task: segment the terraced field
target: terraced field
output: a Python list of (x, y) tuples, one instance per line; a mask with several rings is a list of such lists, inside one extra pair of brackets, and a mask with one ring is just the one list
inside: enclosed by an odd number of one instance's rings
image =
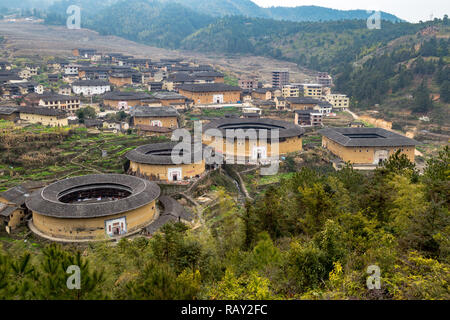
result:
[[(129, 135), (108, 133), (90, 133), (84, 128), (71, 129), (65, 128), (61, 129), (38, 126), (16, 129), (6, 137), (0, 133), (0, 148), (2, 155), (0, 159), (0, 192), (19, 184), (32, 181), (40, 182), (47, 184), (60, 179), (87, 174), (102, 173), (124, 173), (125, 153), (140, 145), (152, 142), (162, 141), (163, 138), (146, 139), (133, 134)], [(28, 141), (23, 141), (24, 136), (28, 137)], [(7, 145), (5, 141), (14, 141)]]

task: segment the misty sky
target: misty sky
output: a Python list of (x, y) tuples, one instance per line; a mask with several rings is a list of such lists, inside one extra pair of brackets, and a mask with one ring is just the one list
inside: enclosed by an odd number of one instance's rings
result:
[(446, 14), (450, 14), (450, 0), (251, 0), (254, 2), (263, 7), (275, 6), (291, 6), (314, 5), (344, 10), (355, 9), (362, 9), (379, 10), (391, 13), (407, 21), (414, 22), (430, 20), (430, 16), (441, 18)]

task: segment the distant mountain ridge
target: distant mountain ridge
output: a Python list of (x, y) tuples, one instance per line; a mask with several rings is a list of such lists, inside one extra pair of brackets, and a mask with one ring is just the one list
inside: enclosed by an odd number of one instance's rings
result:
[[(368, 30), (365, 19), (350, 19), (339, 21), (307, 21), (299, 22), (262, 17), (250, 17), (242, 15), (222, 15), (228, 12), (263, 9), (248, 0), (183, 0), (183, 5), (180, 5), (181, 0), (106, 0), (101, 2), (90, 0), (63, 0), (55, 3), (48, 9), (45, 18), (45, 24), (64, 25), (67, 19), (66, 7), (75, 3), (82, 7), (82, 27), (97, 31), (103, 35), (114, 35), (138, 42), (165, 48), (229, 54), (245, 54), (265, 56), (291, 61), (316, 70), (328, 70), (334, 66), (357, 59), (360, 55), (373, 50), (400, 36), (416, 33), (423, 25), (404, 22), (384, 21), (380, 30)], [(254, 12), (254, 15), (265, 14), (263, 10)], [(309, 7), (305, 12), (317, 9)], [(211, 16), (211, 10), (218, 16)]]
[[(195, 11), (200, 14), (214, 17), (235, 16), (242, 16), (256, 18), (268, 18), (278, 20), (285, 20), (298, 22), (305, 21), (331, 21), (342, 20), (367, 19), (371, 14), (363, 10), (340, 10), (316, 6), (280, 7), (276, 7), (264, 8), (259, 6), (251, 0), (158, 0), (162, 3), (173, 4), (177, 4)], [(64, 0), (24, 0), (20, 1), (12, 0), (2, 0), (6, 2), (0, 6), (15, 8), (30, 8), (45, 9), (49, 7), (54, 9), (57, 8), (61, 9), (67, 5), (79, 5), (89, 13), (93, 13), (120, 2), (122, 0), (74, 0), (70, 1)], [(382, 19), (394, 22), (403, 21), (394, 15), (382, 11), (381, 15)], [(153, 3), (153, 0), (144, 0), (149, 3)]]
[[(371, 14), (364, 10), (340, 10), (317, 6), (278, 7), (262, 8), (252, 1), (248, 0), (162, 0), (165, 2), (175, 2), (201, 13), (213, 16), (242, 15), (242, 16), (260, 18), (269, 18), (277, 20), (284, 20), (300, 22), (303, 21), (331, 21), (342, 20), (367, 19)], [(382, 19), (394, 22), (403, 21), (394, 15), (385, 12), (381, 12)]]

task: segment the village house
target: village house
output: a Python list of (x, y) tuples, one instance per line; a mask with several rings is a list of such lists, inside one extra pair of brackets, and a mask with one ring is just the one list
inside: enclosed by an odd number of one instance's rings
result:
[(316, 80), (317, 78), (317, 83), (325, 87), (331, 87), (333, 84), (333, 79), (328, 73), (324, 72), (321, 72), (317, 75)]
[(74, 114), (80, 107), (80, 101), (79, 97), (55, 94), (51, 93), (52, 94), (45, 94), (41, 96), (39, 102), (39, 106), (52, 109), (56, 109), (61, 110)]
[(68, 126), (68, 122), (67, 113), (61, 110), (55, 109), (46, 108), (38, 107), (22, 107), (19, 109), (20, 115), (20, 121), (25, 123), (36, 124), (40, 124), (45, 126), (58, 127)]
[(289, 85), (284, 85), (282, 89), (282, 95), (284, 98), (293, 97), (299, 97), (300, 95), (300, 90), (297, 86)]
[(300, 88), (303, 92), (303, 96), (306, 97), (312, 97), (317, 99), (321, 99), (323, 95), (323, 86), (320, 84), (300, 84), (299, 86)]
[(0, 120), (13, 121), (14, 121), (19, 118), (19, 111), (17, 107), (11, 106), (0, 106)]
[(103, 94), (106, 92), (111, 91), (111, 85), (107, 82), (100, 80), (81, 80), (74, 82), (72, 85), (73, 92), (77, 95), (90, 96)]
[(350, 105), (350, 100), (346, 95), (342, 94), (329, 94), (324, 97), (326, 101), (327, 101), (333, 105), (333, 109), (339, 110), (343, 111), (348, 109)]
[(108, 81), (109, 77), (109, 73), (113, 70), (110, 66), (84, 66), (79, 68), (78, 77), (83, 80), (101, 80)]
[(239, 87), (243, 90), (250, 90), (257, 89), (258, 87), (258, 80), (255, 78), (242, 78), (244, 79), (239, 79), (238, 83)]
[(0, 85), (3, 84), (9, 83), (22, 82), (24, 81), (16, 72), (12, 71), (1, 71), (0, 74)]
[(131, 85), (133, 83), (132, 74), (130, 73), (114, 73), (109, 76), (109, 82), (113, 85), (119, 87), (120, 87), (127, 85)]
[(32, 73), (31, 71), (27, 69), (20, 70), (18, 74), (20, 78), (24, 79), (28, 79), (32, 77)]
[(174, 92), (158, 92), (153, 95), (153, 99), (154, 98), (160, 101), (160, 103), (164, 106), (177, 106), (177, 109), (181, 108), (181, 109), (185, 108), (187, 102), (187, 98), (184, 96), (178, 93)]
[(131, 111), (131, 124), (134, 126), (143, 125), (155, 127), (163, 127), (173, 129), (175, 129), (179, 127), (178, 119), (179, 115), (178, 111), (172, 107), (155, 107), (135, 106)]
[(195, 83), (224, 83), (224, 76), (222, 73), (215, 71), (202, 71), (198, 72), (192, 73), (195, 80)]
[(321, 103), (321, 101), (313, 98), (307, 97), (292, 97), (290, 98), (286, 98), (287, 104), (289, 108), (290, 109), (295, 111), (296, 110), (307, 110), (312, 109)]
[(323, 114), (324, 115), (330, 114), (332, 112), (333, 106), (329, 103), (325, 101), (320, 101), (314, 108), (314, 110), (316, 110)]
[(47, 77), (49, 82), (51, 83), (54, 82), (52, 83), (58, 82), (60, 77), (59, 74), (48, 74)]
[(294, 123), (297, 125), (305, 127), (309, 127), (322, 126), (323, 117), (322, 113), (315, 110), (296, 110), (294, 111), (295, 117)]
[(48, 66), (54, 70), (59, 71), (60, 71), (66, 67), (69, 63), (67, 60), (61, 59), (56, 59), (48, 61)]
[(266, 110), (276, 109), (276, 103), (275, 101), (267, 100), (253, 100), (251, 104), (255, 107), (257, 107)]
[(39, 94), (43, 94), (44, 88), (42, 85), (35, 82), (25, 81), (22, 82), (8, 83), (1, 86), (3, 91), (3, 95), (12, 97), (13, 96), (23, 96), (34, 92)]
[(280, 111), (286, 110), (287, 108), (287, 102), (286, 98), (282, 97), (276, 97), (274, 100), (276, 104), (276, 109)]
[(70, 85), (61, 85), (58, 90), (58, 94), (63, 95), (70, 96), (72, 93), (72, 89)]
[(125, 132), (129, 129), (129, 125), (127, 122), (119, 121), (113, 121), (105, 120), (104, 122), (103, 120), (102, 126), (103, 130), (107, 131), (111, 131), (115, 133), (121, 132)]
[(26, 198), (30, 195), (30, 191), (22, 186), (17, 186), (1, 193), (0, 194), (0, 221), (3, 226), (8, 233), (10, 233), (22, 224), (24, 224), (29, 213), (28, 209), (25, 205)]
[(237, 103), (241, 101), (241, 88), (221, 83), (213, 83), (211, 84), (196, 84), (184, 85), (179, 88), (179, 93), (184, 96), (193, 101), (194, 105), (197, 104), (214, 104), (233, 103)]
[(70, 65), (65, 66), (64, 70), (64, 74), (68, 76), (78, 76), (80, 65), (72, 64), (68, 64)]
[(131, 92), (111, 91), (106, 93), (102, 96), (103, 98), (103, 104), (117, 110), (127, 110), (131, 107), (142, 104), (142, 100), (151, 99), (153, 97), (146, 93), (142, 92)]
[(344, 162), (349, 162), (353, 164), (364, 165), (379, 165), (399, 150), (401, 154), (405, 154), (411, 162), (415, 162), (415, 153), (416, 147), (419, 143), (414, 140), (384, 129), (378, 128), (328, 128), (318, 131), (322, 136), (322, 146), (330, 151)]
[(252, 94), (252, 98), (256, 100), (271, 100), (273, 96), (272, 93), (272, 91), (268, 88), (259, 88), (254, 90), (253, 90), (251, 94)]
[(8, 61), (4, 60), (0, 60), (0, 70), (6, 70), (10, 69), (10, 63)]

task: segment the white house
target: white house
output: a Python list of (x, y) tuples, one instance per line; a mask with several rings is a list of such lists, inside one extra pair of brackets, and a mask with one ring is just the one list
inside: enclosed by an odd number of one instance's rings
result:
[(111, 91), (111, 87), (109, 83), (104, 81), (98, 80), (79, 80), (81, 81), (77, 81), (72, 84), (72, 88), (73, 92), (77, 95), (89, 96), (96, 95), (100, 95), (105, 93)]
[(319, 104), (314, 107), (314, 110), (318, 110), (322, 115), (326, 115), (331, 113), (332, 111), (333, 105), (328, 102), (324, 101), (321, 101)]
[(70, 64), (65, 67), (65, 74), (68, 75), (78, 75), (79, 71), (79, 66), (80, 65)]

